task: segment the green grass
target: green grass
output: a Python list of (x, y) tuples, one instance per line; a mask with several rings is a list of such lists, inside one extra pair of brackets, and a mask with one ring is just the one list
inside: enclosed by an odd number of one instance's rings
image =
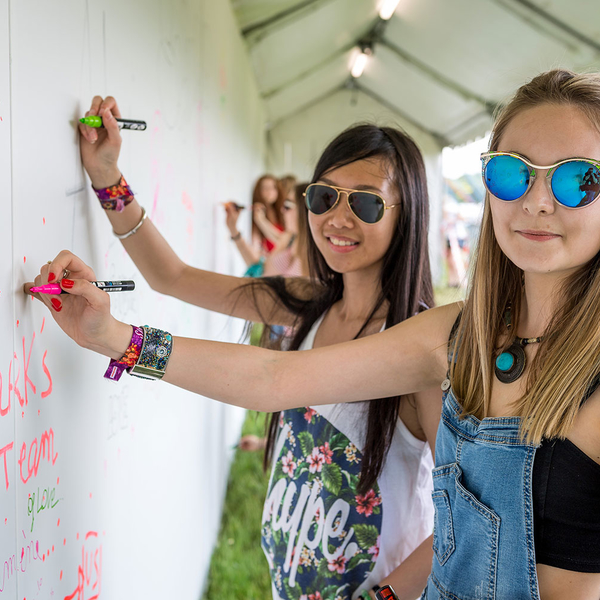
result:
[[(221, 600), (225, 597), (230, 600), (266, 599), (271, 597), (271, 588), (268, 566), (260, 545), (260, 533), (263, 504), (268, 484), (268, 475), (262, 472), (262, 452), (242, 452), (238, 450), (231, 467), (220, 533), (210, 566), (208, 587), (203, 600)], [(243, 428), (243, 435), (250, 434), (263, 435), (266, 415), (261, 413), (248, 412)], [(444, 305), (464, 298), (464, 290), (456, 288), (435, 288), (436, 305)]]
[[(263, 452), (244, 452), (237, 450), (230, 473), (220, 533), (211, 561), (208, 585), (203, 600), (222, 600), (225, 596), (228, 600), (271, 599), (271, 587), (268, 566), (261, 548), (261, 522), (263, 505), (268, 483), (268, 474), (263, 473), (262, 466)], [(266, 414), (260, 413), (248, 412), (243, 428), (243, 435), (250, 434), (263, 436)]]
[(452, 303), (461, 300), (465, 299), (465, 290), (461, 288), (440, 287), (434, 289), (434, 294), (436, 306), (440, 306)]

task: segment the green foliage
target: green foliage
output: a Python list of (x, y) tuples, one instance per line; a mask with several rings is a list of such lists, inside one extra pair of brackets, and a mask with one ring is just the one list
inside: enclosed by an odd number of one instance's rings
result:
[[(262, 452), (247, 452), (237, 451), (231, 469), (219, 537), (212, 558), (208, 578), (208, 585), (203, 600), (223, 600), (225, 588), (228, 600), (241, 600), (271, 598), (271, 584), (268, 565), (261, 548), (261, 524), (263, 505), (269, 478), (262, 470)], [(244, 425), (243, 434), (264, 435), (265, 414), (249, 412)]]
[(358, 494), (358, 489), (359, 477), (350, 473), (345, 470), (341, 470), (342, 473), (346, 478), (350, 489), (355, 496)]
[(353, 569), (357, 566), (366, 562), (371, 562), (372, 559), (367, 558), (366, 559), (364, 555), (356, 555), (351, 558), (348, 562), (346, 566), (346, 570), (347, 572)]
[(330, 449), (335, 452), (336, 451), (343, 451), (348, 443), (348, 439), (343, 433), (339, 432), (331, 436), (330, 445)]
[(304, 456), (309, 456), (312, 452), (315, 446), (314, 439), (311, 433), (304, 431), (298, 433), (297, 437), (300, 442), (301, 449)]
[(321, 593), (324, 600), (334, 600), (338, 587), (337, 585), (330, 585), (323, 589)]
[(288, 582), (286, 579), (283, 583), (286, 593), (286, 594), (290, 599), (295, 600), (299, 600), (301, 593), (300, 586), (296, 584), (293, 588), (289, 586)]
[(342, 474), (339, 465), (333, 463), (323, 465), (321, 475), (324, 487), (332, 494), (336, 496), (338, 495), (342, 484)]
[(331, 573), (328, 568), (328, 563), (327, 559), (324, 557), (320, 560), (318, 568), (318, 575), (325, 577), (327, 577), (331, 575)]
[(376, 544), (379, 533), (376, 527), (372, 525), (358, 524), (353, 526), (356, 539), (360, 547), (366, 550)]

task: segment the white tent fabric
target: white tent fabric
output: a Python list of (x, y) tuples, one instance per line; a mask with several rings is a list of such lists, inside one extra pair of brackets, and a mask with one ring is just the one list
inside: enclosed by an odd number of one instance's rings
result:
[[(266, 105), (271, 126), (275, 127), (307, 107), (323, 102), (343, 88), (355, 88), (437, 140), (440, 146), (461, 144), (485, 133), (489, 128), (494, 107), (535, 74), (559, 66), (579, 71), (600, 67), (600, 3), (592, 0), (407, 0), (402, 0), (389, 22), (378, 18), (379, 0), (231, 0), (241, 31), (246, 41), (260, 90)], [(361, 42), (371, 42), (374, 51), (361, 78), (353, 80), (349, 73), (350, 64)]]

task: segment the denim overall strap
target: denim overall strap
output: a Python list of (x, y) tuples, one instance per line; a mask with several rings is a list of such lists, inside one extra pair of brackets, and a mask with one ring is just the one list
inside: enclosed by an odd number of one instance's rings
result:
[(431, 574), (421, 600), (539, 600), (533, 530), (532, 473), (536, 447), (521, 440), (519, 433), (520, 418), (516, 417), (477, 419), (471, 416), (460, 419), (461, 408), (450, 389), (445, 393), (442, 415), (436, 441), (436, 467), (433, 471), (435, 518), (433, 542), (434, 555)]

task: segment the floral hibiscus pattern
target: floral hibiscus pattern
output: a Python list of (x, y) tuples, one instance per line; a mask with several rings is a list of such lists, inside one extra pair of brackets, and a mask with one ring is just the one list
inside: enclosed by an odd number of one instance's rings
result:
[(362, 456), (357, 447), (313, 408), (284, 411), (279, 420), (279, 453), (275, 458), (271, 481), (263, 514), (262, 545), (271, 566), (271, 577), (280, 597), (285, 600), (349, 600), (354, 592), (359, 589), (372, 570), (378, 557), (382, 517), (381, 494), (377, 486), (363, 494), (358, 493), (358, 487)]

